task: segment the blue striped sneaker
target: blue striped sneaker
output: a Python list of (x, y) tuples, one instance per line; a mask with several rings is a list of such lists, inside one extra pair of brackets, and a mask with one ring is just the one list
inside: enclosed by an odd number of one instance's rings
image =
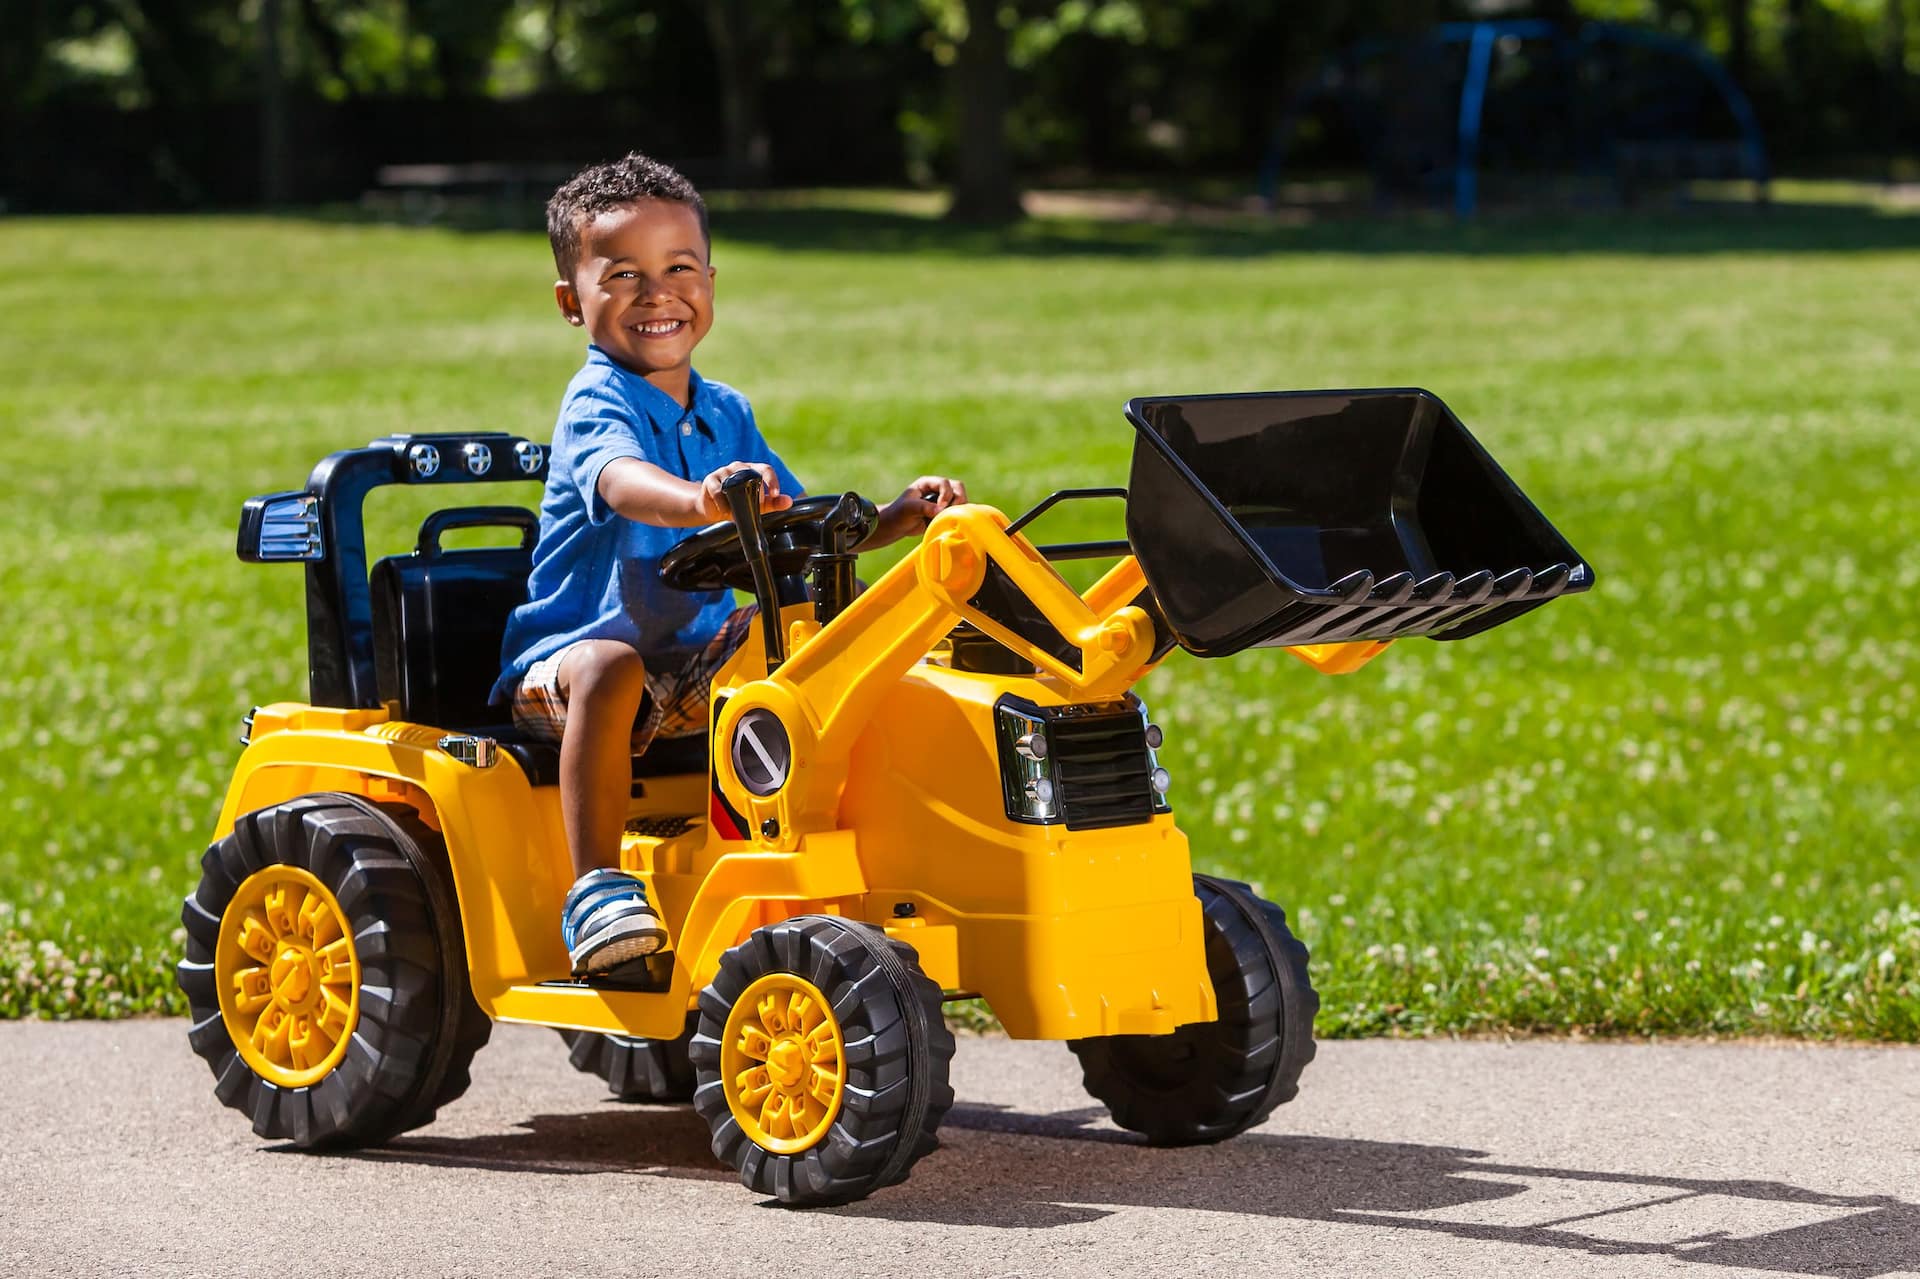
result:
[(622, 870), (598, 868), (580, 877), (569, 891), (563, 909), (562, 931), (575, 978), (600, 976), (629, 961), (654, 953), (665, 946), (668, 934), (647, 900), (644, 884), (638, 878)]

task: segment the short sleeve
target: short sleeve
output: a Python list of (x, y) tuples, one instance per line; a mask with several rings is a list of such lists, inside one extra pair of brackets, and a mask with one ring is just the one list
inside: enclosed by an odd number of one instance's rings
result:
[(598, 477), (609, 463), (624, 458), (647, 460), (631, 418), (603, 399), (583, 396), (569, 404), (562, 430), (567, 474), (571, 483), (575, 485), (590, 522), (595, 526), (607, 523), (616, 514), (598, 491)]

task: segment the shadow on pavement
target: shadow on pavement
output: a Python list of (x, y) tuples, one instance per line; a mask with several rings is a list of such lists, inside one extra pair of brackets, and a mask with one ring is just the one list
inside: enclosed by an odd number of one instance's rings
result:
[[(1497, 1163), (1477, 1150), (1407, 1143), (1251, 1134), (1211, 1147), (1152, 1149), (1128, 1133), (1091, 1125), (1106, 1118), (1100, 1106), (1037, 1116), (965, 1102), (954, 1107), (942, 1127), (942, 1150), (917, 1165), (909, 1182), (830, 1213), (898, 1221), (1031, 1230), (1091, 1222), (1124, 1207), (1189, 1209), (1407, 1230), (1600, 1255), (1649, 1255), (1742, 1270), (1868, 1276), (1920, 1269), (1920, 1206), (1888, 1196), (1831, 1195), (1770, 1181), (1714, 1180)], [(565, 1175), (618, 1172), (733, 1181), (709, 1151), (706, 1125), (688, 1108), (609, 1103), (585, 1113), (536, 1116), (510, 1134), (463, 1138), (413, 1136), (351, 1158)]]
[[(609, 1099), (603, 1108), (582, 1113), (535, 1116), (510, 1133), (464, 1138), (437, 1137), (427, 1133), (403, 1137), (382, 1147), (347, 1153), (345, 1157), (374, 1161), (475, 1168), (493, 1171), (579, 1175), (615, 1172), (654, 1173), (663, 1172), (733, 1181), (735, 1174), (711, 1154), (708, 1127), (689, 1107), (628, 1104)], [(299, 1154), (291, 1145), (272, 1149)]]
[[(1122, 1132), (1086, 1126), (1106, 1116), (1098, 1107), (1038, 1117), (965, 1103), (954, 1108), (942, 1129), (944, 1147), (961, 1153), (978, 1144), (974, 1160), (924, 1161), (907, 1187), (911, 1194), (888, 1193), (835, 1211), (862, 1216), (1037, 1228), (1103, 1217), (1109, 1205), (1185, 1208), (1432, 1232), (1463, 1238), (1611, 1255), (1643, 1254), (1748, 1270), (1869, 1276), (1920, 1268), (1920, 1207), (1886, 1196), (1835, 1196), (1765, 1181), (1718, 1181), (1492, 1163), (1483, 1151), (1406, 1143), (1250, 1134), (1213, 1147), (1153, 1149)], [(1657, 1220), (1677, 1210), (1680, 1220), (1730, 1218), (1730, 1228), (1688, 1229), (1675, 1239)], [(1060, 1143), (1097, 1143), (1100, 1152), (1062, 1153)], [(992, 1176), (958, 1181), (962, 1169), (988, 1169)]]

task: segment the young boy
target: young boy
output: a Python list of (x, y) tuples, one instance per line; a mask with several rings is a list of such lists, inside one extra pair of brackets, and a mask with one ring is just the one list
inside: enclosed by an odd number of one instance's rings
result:
[[(728, 517), (719, 486), (728, 475), (750, 468), (765, 481), (764, 511), (784, 510), (802, 490), (763, 438), (744, 396), (693, 371), (690, 354), (713, 325), (714, 278), (704, 201), (679, 172), (638, 154), (582, 171), (557, 190), (547, 207), (560, 313), (590, 337), (586, 363), (567, 388), (555, 430), (527, 601), (509, 619), (494, 701), (510, 701), (516, 726), (561, 744), (559, 796), (576, 881), (563, 907), (562, 934), (576, 976), (598, 976), (666, 945), (666, 935), (639, 879), (617, 868), (630, 788), (630, 757), (656, 738), (705, 732), (710, 678), (752, 630), (753, 608), (734, 610), (731, 592), (677, 593), (658, 582), (660, 559), (694, 529)], [(926, 475), (883, 509), (867, 550), (919, 531), (942, 509), (967, 499), (962, 483)]]

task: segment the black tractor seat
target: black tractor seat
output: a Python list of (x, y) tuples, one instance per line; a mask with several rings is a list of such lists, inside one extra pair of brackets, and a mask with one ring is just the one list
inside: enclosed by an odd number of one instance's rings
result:
[[(509, 614), (525, 599), (538, 518), (524, 507), (456, 507), (433, 513), (423, 522), (414, 552), (380, 559), (370, 574), (377, 685), (381, 699), (399, 704), (400, 718), (446, 730), (493, 737), (516, 760), (535, 786), (558, 784), (559, 744), (536, 740), (502, 722), (505, 708), (488, 704), (488, 695), (499, 674), (502, 641)], [(708, 766), (706, 738), (698, 736), (658, 740), (632, 762), (634, 778), (704, 773)], [(480, 526), (514, 528), (521, 533), (520, 545), (443, 550), (440, 536), (449, 529)]]

